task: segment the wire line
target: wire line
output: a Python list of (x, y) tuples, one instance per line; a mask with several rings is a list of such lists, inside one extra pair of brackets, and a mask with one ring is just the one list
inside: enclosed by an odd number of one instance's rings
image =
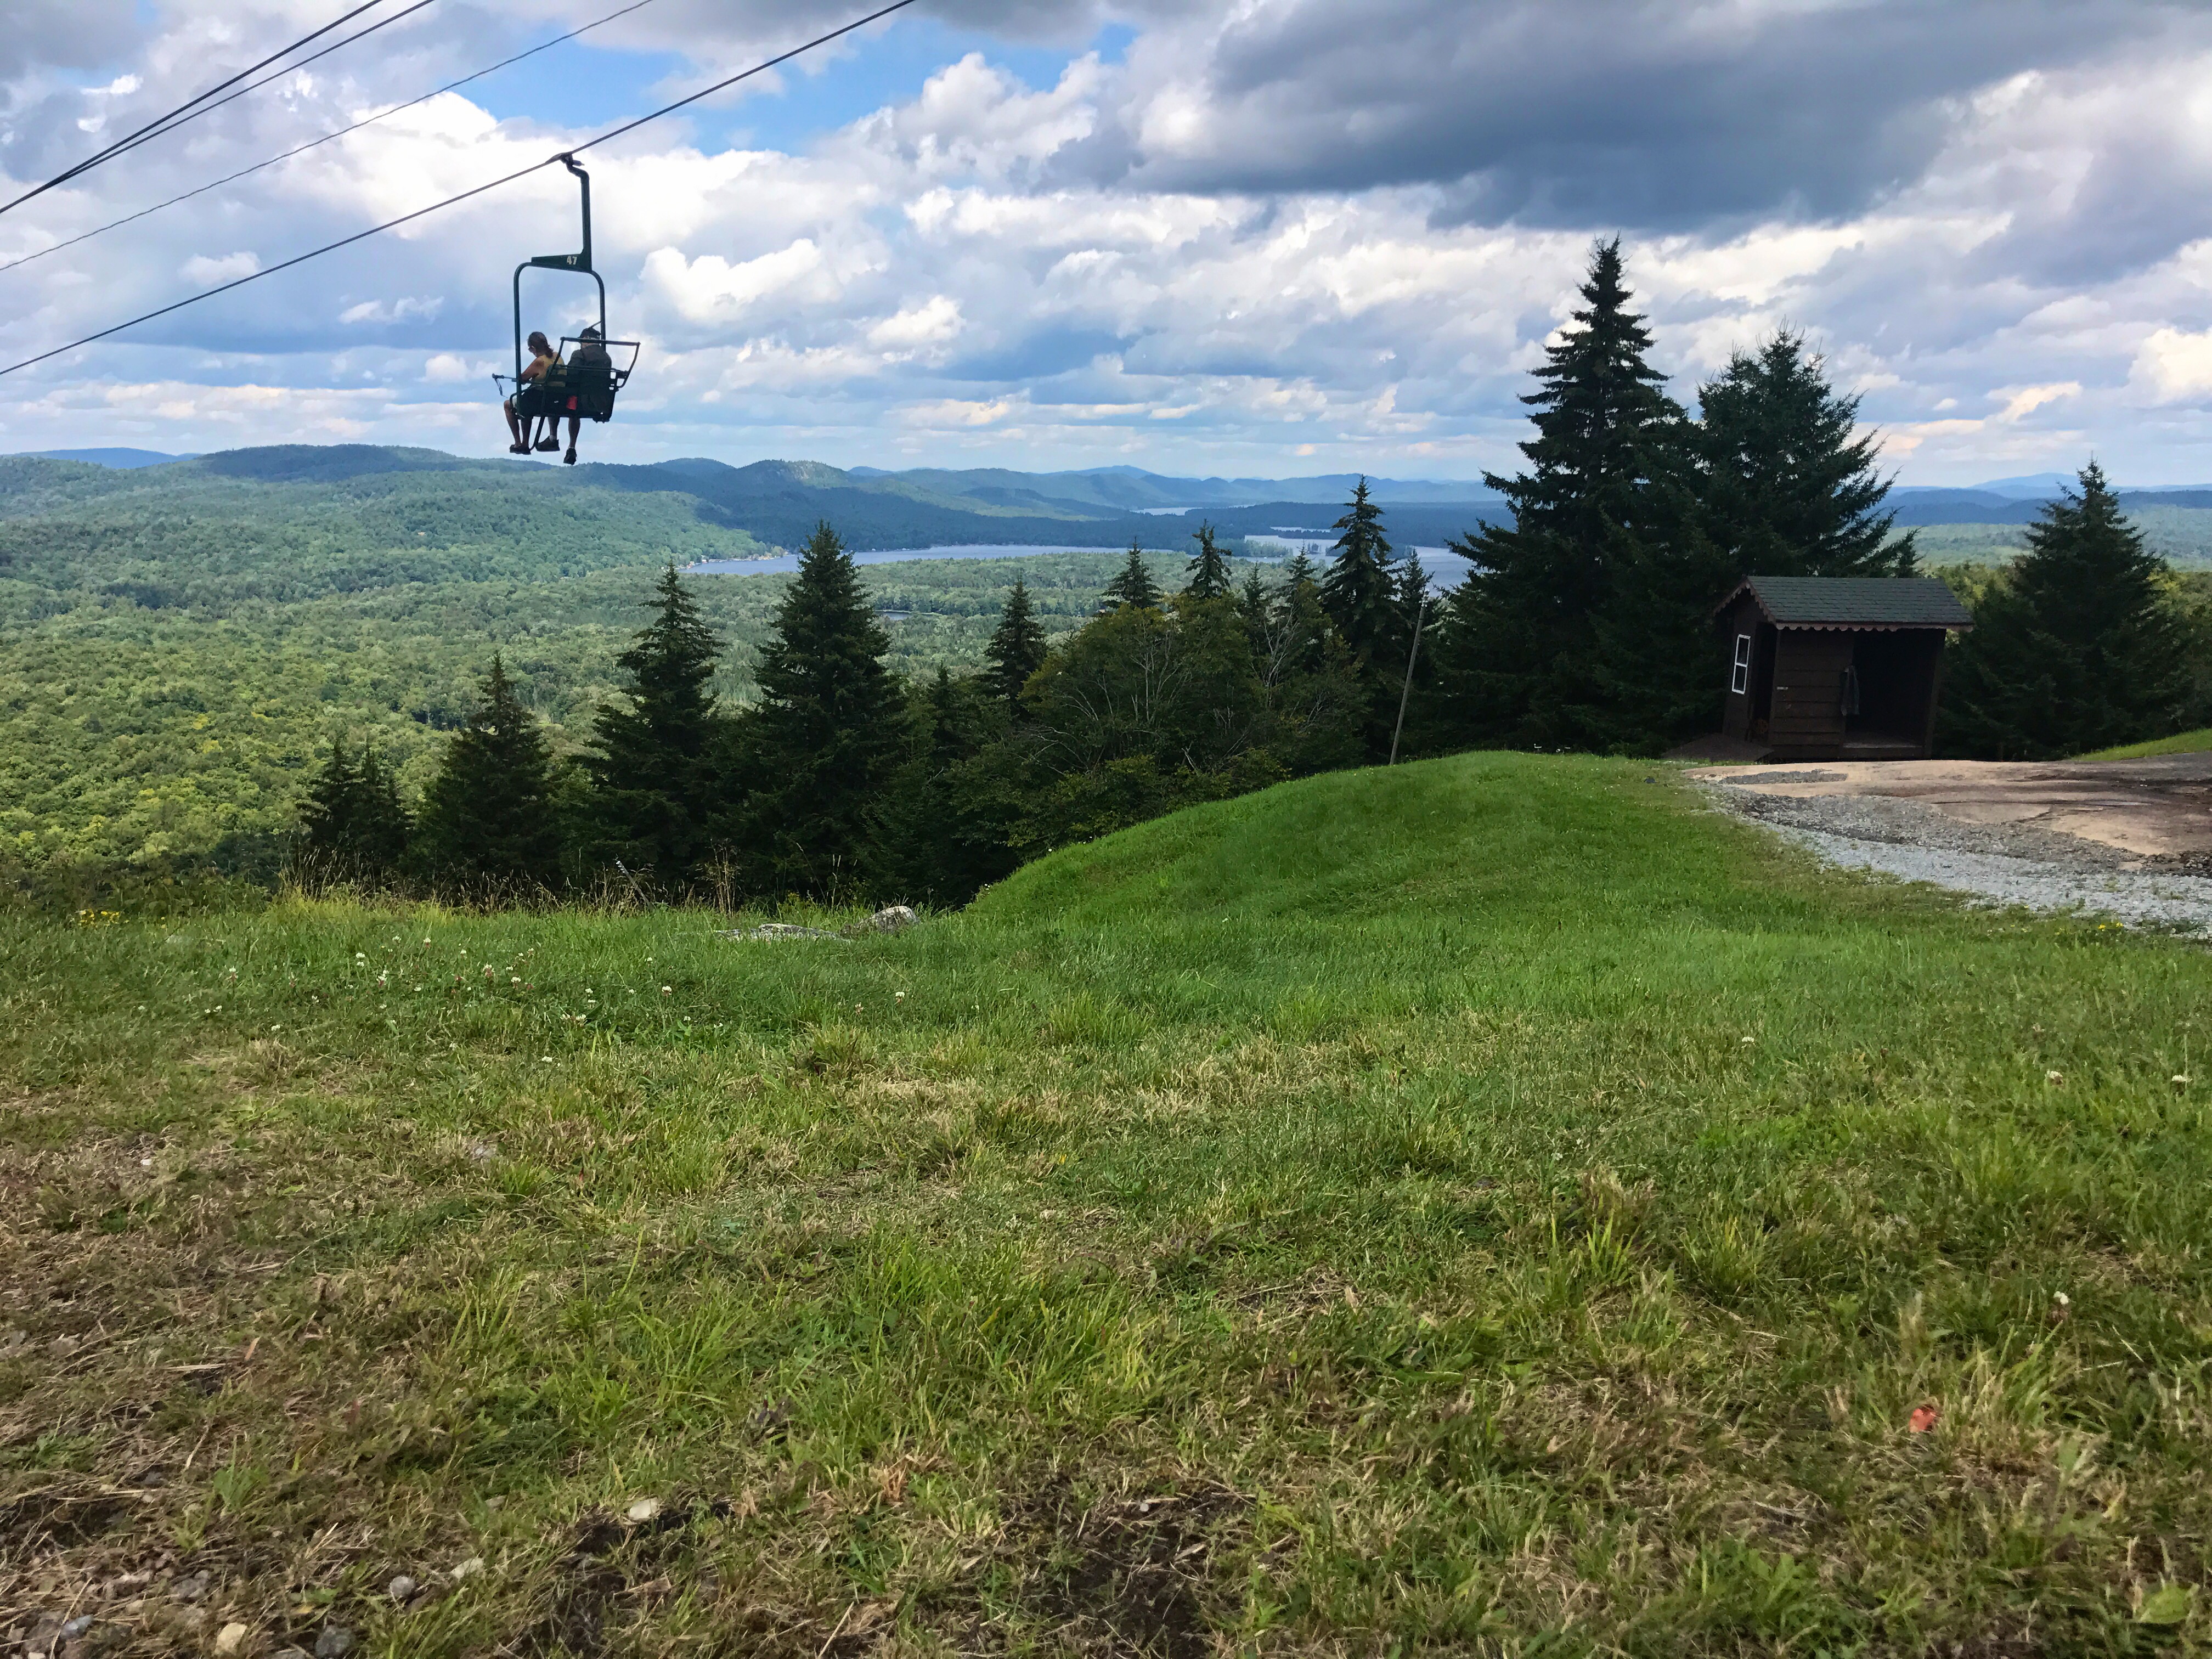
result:
[(0, 215), (88, 171), (125, 149), (137, 140), (305, 45), (380, 4), (385, 0), (365, 0), (363, 3), (299, 40), (294, 42), (180, 106), (0, 207)]
[(416, 3), (313, 54), (211, 101), (157, 124), (153, 130), (118, 143), (106, 155), (108, 160), (178, 130), (182, 126), (247, 94), (295, 73), (319, 60), (435, 3), (437, 0), (416, 0)]
[(1, 273), (67, 248), (247, 176), (410, 109), (598, 28), (650, 3), (653, 0), (633, 0), (631, 3), (602, 17), (386, 110), (308, 141), (276, 155), (70, 239), (0, 264)]
[(462, 192), (270, 266), (0, 369), (1, 378), (301, 264), (496, 189), (633, 131), (865, 27), (914, 3), (914, 0), (890, 0), (890, 3), (678, 100), (603, 133), (589, 141)]

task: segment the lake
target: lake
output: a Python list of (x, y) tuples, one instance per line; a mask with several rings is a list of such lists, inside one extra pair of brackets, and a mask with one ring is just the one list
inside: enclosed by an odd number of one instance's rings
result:
[[(1059, 545), (982, 544), (855, 552), (850, 556), (855, 564), (864, 566), (930, 560), (986, 559), (1043, 556), (1073, 553), (1114, 555), (1117, 550)], [(684, 568), (684, 574), (713, 575), (790, 574), (797, 569), (799, 555), (788, 553), (768, 558), (701, 561)], [(1431, 576), (1432, 589), (1444, 592), (1464, 579), (1470, 562), (1438, 546), (1417, 548)], [(1266, 551), (1255, 551), (1253, 562), (1279, 562), (1301, 546), (1318, 562), (1323, 560), (1334, 540), (1276, 537), (1264, 538)], [(1268, 556), (1277, 546), (1283, 550), (1279, 556)]]

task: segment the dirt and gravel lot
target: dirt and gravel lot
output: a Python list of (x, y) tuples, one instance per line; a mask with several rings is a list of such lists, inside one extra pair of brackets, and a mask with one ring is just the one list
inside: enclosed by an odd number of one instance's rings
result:
[(1814, 763), (1698, 769), (1689, 775), (1728, 809), (1761, 821), (1833, 862), (1953, 889), (1992, 904), (2100, 914), (2131, 924), (2212, 933), (2212, 753), (2120, 761), (2052, 763), (1947, 761)]

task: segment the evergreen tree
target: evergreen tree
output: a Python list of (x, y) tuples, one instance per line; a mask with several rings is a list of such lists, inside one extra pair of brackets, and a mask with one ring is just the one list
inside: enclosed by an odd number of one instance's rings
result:
[(756, 675), (763, 700), (748, 723), (747, 759), (751, 787), (738, 846), (769, 889), (828, 896), (863, 886), (875, 864), (870, 813), (902, 756), (907, 720), (899, 688), (881, 661), (890, 645), (835, 530), (821, 523), (800, 556), (797, 575), (777, 610)]
[(404, 861), (412, 829), (410, 817), (398, 794), (397, 775), (385, 766), (374, 744), (364, 744), (360, 776), (357, 813), (352, 842), (366, 871), (383, 878), (397, 872)]
[(1661, 389), (1664, 377), (1645, 361), (1651, 337), (1629, 302), (1619, 240), (1596, 246), (1571, 325), (1547, 348), (1536, 392), (1526, 395), (1536, 434), (1521, 446), (1529, 470), (1512, 478), (1485, 475), (1513, 509), (1510, 527), (1486, 523), (1454, 544), (1476, 567), (1453, 597), (1437, 667), (1453, 690), (1450, 719), (1461, 740), (1601, 749), (1645, 738), (1654, 717), (1623, 663), (1603, 659), (1655, 620), (1673, 634), (1675, 617), (1638, 617), (1635, 607), (1660, 597), (1679, 610), (1679, 596), (1709, 582), (1708, 572), (1682, 568), (1683, 534), (1695, 505), (1686, 489), (1687, 423), (1682, 410)]
[(301, 853), (312, 868), (327, 866), (335, 869), (349, 851), (362, 772), (348, 753), (342, 732), (332, 738), (330, 755), (323, 768), (309, 783), (307, 797), (301, 810)]
[(1891, 576), (1913, 574), (1916, 551), (1911, 533), (1892, 540), (1895, 513), (1881, 511), (1889, 484), (1876, 471), (1879, 441), (1872, 434), (1856, 435), (1859, 398), (1838, 394), (1828, 382), (1822, 358), (1808, 351), (1801, 334), (1780, 331), (1753, 354), (1736, 353), (1722, 375), (1700, 387), (1699, 479), (1707, 533), (1727, 561), (1732, 581), (1753, 574), (1790, 576)]
[(1185, 593), (1193, 599), (1207, 600), (1224, 597), (1231, 592), (1231, 576), (1226, 559), (1218, 546), (1215, 530), (1209, 523), (1203, 522), (1193, 537), (1199, 544), (1199, 553), (1188, 562)]
[(479, 894), (522, 889), (553, 889), (561, 885), (562, 844), (552, 757), (536, 721), (521, 703), (497, 653), (481, 689), (482, 703), (468, 724), (449, 740), (440, 771), (424, 793), (410, 862), (432, 883)]
[(2181, 621), (2165, 592), (2167, 568), (2125, 518), (2100, 467), (2093, 463), (2080, 474), (2080, 488), (2051, 502), (2027, 532), (2028, 550), (1983, 597), (1948, 680), (1942, 708), (1948, 748), (1984, 757), (2044, 759), (2156, 738), (2180, 729), (2190, 690)]
[(983, 653), (990, 665), (986, 677), (992, 693), (1018, 714), (1020, 691), (1045, 659), (1047, 650), (1044, 632), (1034, 617), (1033, 605), (1023, 580), (1018, 577), (1003, 607), (1000, 622)]
[(1158, 609), (1163, 597), (1147, 567), (1140, 542), (1133, 542), (1123, 569), (1107, 585), (1105, 599), (1115, 605)]
[(1248, 638), (1255, 664), (1264, 662), (1269, 653), (1269, 619), (1276, 605), (1256, 568), (1249, 569), (1243, 587), (1238, 593), (1238, 608), (1245, 623)]
[(1404, 708), (1402, 740), (1397, 746), (1401, 757), (1425, 753), (1431, 745), (1430, 730), (1433, 719), (1431, 689), (1435, 680), (1435, 623), (1439, 607), (1418, 550), (1411, 550), (1395, 572), (1386, 661), (1380, 664), (1384, 691), (1377, 713), (1390, 716), (1391, 735), (1376, 734), (1386, 757), (1398, 732), (1399, 710)]
[(1346, 514), (1332, 526), (1342, 532), (1332, 550), (1333, 557), (1321, 584), (1322, 604), (1354, 661), (1378, 668), (1395, 625), (1391, 545), (1382, 532), (1382, 509), (1371, 501), (1366, 479), (1359, 479)]
[(1333, 628), (1322, 601), (1320, 579), (1310, 557), (1301, 546), (1285, 562), (1280, 592), (1279, 615), (1283, 624), (1282, 659), (1285, 673), (1317, 672), (1322, 666), (1331, 644), (1341, 651), (1341, 641), (1334, 638)]
[(408, 815), (398, 795), (396, 777), (384, 768), (373, 745), (365, 745), (358, 765), (349, 755), (342, 734), (333, 738), (329, 760), (310, 784), (308, 798), (302, 809), (299, 859), (306, 874), (313, 878), (376, 879), (394, 874), (405, 855), (410, 830)]
[(656, 583), (655, 615), (617, 661), (624, 674), (628, 708), (603, 704), (594, 721), (597, 751), (584, 760), (593, 782), (598, 835), (592, 854), (601, 866), (618, 861), (634, 874), (650, 870), (665, 887), (680, 887), (706, 854), (707, 823), (715, 805), (715, 701), (711, 687), (719, 645), (671, 564)]
[(927, 685), (914, 695), (910, 752), (886, 789), (877, 815), (878, 889), (884, 897), (940, 905), (963, 903), (984, 885), (1011, 872), (1016, 863), (1007, 835), (1021, 808), (1018, 792), (1007, 789), (1000, 773), (980, 763), (991, 738), (1007, 729), (1006, 709), (988, 678), (955, 678), (941, 665)]

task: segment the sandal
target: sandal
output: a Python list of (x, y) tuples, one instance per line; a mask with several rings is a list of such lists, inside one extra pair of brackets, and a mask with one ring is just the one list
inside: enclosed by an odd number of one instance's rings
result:
[(514, 454), (526, 454), (530, 453), (528, 446), (523, 443), (518, 442), (510, 445), (509, 453)]
[(561, 447), (557, 439), (550, 438), (539, 441), (534, 446), (538, 453), (551, 453), (557, 452)]

